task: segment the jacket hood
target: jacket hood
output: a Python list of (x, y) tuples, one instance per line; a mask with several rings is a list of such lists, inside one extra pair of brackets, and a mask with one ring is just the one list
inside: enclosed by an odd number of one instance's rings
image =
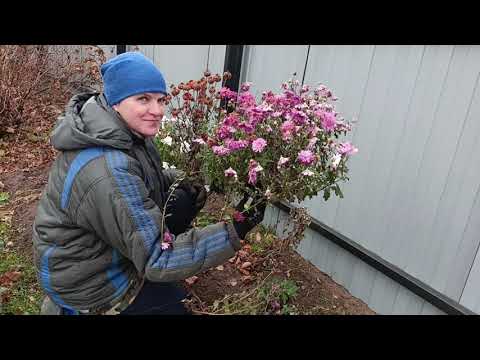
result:
[(133, 143), (133, 137), (135, 136), (118, 114), (108, 105), (103, 94), (95, 93), (83, 93), (73, 96), (67, 105), (65, 113), (58, 118), (54, 129), (51, 135), (51, 143), (56, 150), (74, 150), (86, 148), (94, 146), (105, 146), (120, 149), (130, 149)]

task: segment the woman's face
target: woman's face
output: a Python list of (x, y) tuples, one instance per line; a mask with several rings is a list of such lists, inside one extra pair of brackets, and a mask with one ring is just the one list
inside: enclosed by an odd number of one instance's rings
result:
[(134, 95), (123, 100), (112, 107), (119, 113), (131, 129), (146, 137), (155, 136), (159, 129), (161, 121), (164, 115), (165, 109), (164, 99), (166, 95), (159, 93), (146, 93), (142, 94)]

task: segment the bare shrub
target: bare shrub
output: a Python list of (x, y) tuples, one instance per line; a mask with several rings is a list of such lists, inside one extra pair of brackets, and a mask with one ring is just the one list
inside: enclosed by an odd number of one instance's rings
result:
[(105, 60), (105, 55), (102, 49), (96, 46), (68, 46), (46, 45), (0, 45), (0, 136), (6, 132), (11, 132), (12, 128), (23, 124), (37, 116), (45, 116), (49, 118), (59, 112), (74, 93), (86, 90), (101, 91), (101, 83), (100, 66)]

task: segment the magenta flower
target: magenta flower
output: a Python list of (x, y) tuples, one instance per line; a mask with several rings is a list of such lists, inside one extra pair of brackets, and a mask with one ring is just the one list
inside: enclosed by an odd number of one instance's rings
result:
[(346, 156), (352, 155), (358, 152), (358, 148), (354, 147), (350, 142), (346, 142), (344, 143), (340, 143), (338, 146), (338, 152), (343, 155), (348, 155)]
[(222, 146), (212, 146), (212, 149), (215, 155), (222, 156), (224, 156), (230, 154), (231, 150)]
[(217, 135), (219, 139), (223, 139), (231, 137), (236, 131), (236, 130), (234, 127), (225, 125), (222, 125), (217, 131)]
[(237, 210), (233, 213), (233, 217), (236, 222), (241, 222), (245, 221), (246, 217), (240, 212)]
[(255, 130), (255, 127), (251, 124), (247, 122), (243, 122), (239, 124), (238, 128), (242, 130), (246, 133), (248, 134), (252, 134)]
[(223, 120), (223, 124), (227, 126), (235, 127), (238, 126), (239, 120), (239, 118), (237, 114), (230, 114)]
[(252, 150), (255, 152), (259, 153), (263, 151), (267, 144), (267, 142), (262, 138), (258, 138), (252, 142)]
[(256, 105), (254, 96), (251, 93), (247, 92), (242, 92), (238, 97), (238, 103), (241, 108), (248, 108)]
[(298, 125), (304, 125), (306, 122), (308, 118), (306, 114), (302, 111), (301, 111), (294, 109), (291, 114), (292, 118), (293, 121)]
[(173, 239), (173, 235), (168, 231), (166, 231), (165, 230), (164, 235), (163, 241), (167, 243), (172, 243)]
[(237, 97), (237, 93), (225, 87), (224, 87), (220, 89), (220, 96), (221, 98), (230, 99), (234, 99)]
[(226, 141), (225, 139), (225, 144), (229, 150), (234, 151), (235, 151), (247, 148), (249, 143), (247, 140), (239, 140), (227, 139)]
[(297, 160), (302, 164), (306, 165), (310, 165), (314, 161), (315, 157), (313, 153), (309, 150), (303, 150), (299, 152)]

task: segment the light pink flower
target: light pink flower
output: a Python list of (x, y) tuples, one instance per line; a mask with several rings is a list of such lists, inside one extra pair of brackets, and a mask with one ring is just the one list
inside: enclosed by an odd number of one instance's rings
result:
[(259, 153), (263, 151), (267, 144), (267, 142), (262, 138), (258, 138), (252, 142), (252, 150), (255, 152)]
[(248, 82), (246, 82), (242, 84), (241, 87), (241, 91), (244, 92), (249, 91), (250, 88), (252, 83)]
[(334, 130), (336, 126), (337, 122), (336, 123), (335, 113), (319, 110), (315, 112), (315, 115), (321, 119), (321, 125), (323, 129), (327, 132), (330, 132)]
[(302, 164), (306, 165), (310, 165), (314, 161), (315, 157), (313, 153), (309, 150), (303, 150), (299, 152), (297, 160)]
[(230, 167), (228, 169), (224, 171), (225, 177), (234, 177), (236, 179), (238, 178), (237, 173), (237, 172)]
[(314, 174), (315, 173), (308, 169), (306, 170), (304, 170), (301, 174), (304, 176), (313, 176)]
[(338, 146), (338, 152), (343, 155), (348, 155), (346, 156), (352, 155), (358, 152), (358, 148), (354, 147), (350, 142), (346, 142), (344, 143), (340, 143)]
[(170, 248), (171, 244), (170, 243), (162, 242), (161, 245), (162, 250), (166, 250), (166, 249)]
[(212, 146), (212, 149), (215, 155), (222, 156), (224, 156), (230, 154), (231, 150), (223, 146)]
[(314, 137), (310, 139), (308, 145), (307, 144), (307, 149), (310, 150), (314, 149), (315, 145), (318, 140), (318, 138), (316, 137)]
[(295, 129), (295, 125), (292, 121), (288, 120), (284, 122), (283, 122), (280, 128), (281, 128), (282, 136), (283, 140), (287, 140), (291, 139), (293, 133)]
[(279, 168), (289, 161), (289, 158), (280, 156), (280, 158), (277, 164), (277, 168)]
[(199, 139), (195, 139), (191, 142), (198, 143), (200, 145), (204, 145), (207, 143), (201, 138), (197, 138)]
[(248, 177), (249, 175), (248, 183), (252, 184), (253, 185), (256, 183), (257, 179), (257, 172), (259, 172), (263, 170), (263, 169), (255, 160), (251, 159), (249, 163), (249, 168)]

